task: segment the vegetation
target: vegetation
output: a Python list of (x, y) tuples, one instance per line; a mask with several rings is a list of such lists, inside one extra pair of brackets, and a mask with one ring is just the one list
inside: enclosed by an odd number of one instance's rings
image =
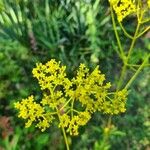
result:
[[(149, 31), (150, 27), (150, 1), (132, 0), (111, 0), (107, 1), (99, 0), (35, 0), (1, 0), (0, 3), (0, 91), (0, 149), (5, 150), (26, 150), (34, 149), (41, 150), (46, 149), (53, 150), (74, 149), (113, 150), (148, 150), (150, 147), (150, 106), (149, 102), (150, 82), (150, 35)], [(24, 123), (21, 118), (26, 119)]]

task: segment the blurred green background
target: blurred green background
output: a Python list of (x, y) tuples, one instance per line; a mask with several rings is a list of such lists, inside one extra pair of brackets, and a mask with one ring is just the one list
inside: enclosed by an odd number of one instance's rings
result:
[[(112, 82), (113, 86), (117, 83), (122, 63), (114, 50), (118, 49), (115, 36), (113, 31), (108, 1), (102, 0), (18, 0), (1, 0), (0, 3), (0, 150), (29, 150), (33, 149), (38, 150), (61, 150), (65, 149), (63, 138), (60, 131), (54, 125), (44, 133), (33, 127), (26, 129), (23, 121), (17, 118), (17, 113), (12, 104), (32, 94), (40, 96), (41, 92), (36, 81), (32, 76), (32, 68), (35, 67), (36, 62), (40, 62), (44, 63), (52, 58), (59, 60), (66, 66), (69, 76), (72, 76), (81, 62), (92, 68), (99, 65), (107, 80)], [(72, 150), (132, 150), (150, 150), (150, 70), (147, 66), (138, 77), (130, 89), (127, 104), (127, 109), (126, 113), (117, 116), (113, 116), (112, 120), (113, 124), (111, 129), (106, 134), (105, 129), (109, 116), (100, 114), (95, 114), (86, 127), (82, 128), (78, 137), (73, 137), (70, 141)], [(137, 43), (131, 62), (136, 64), (141, 63), (143, 56), (150, 52), (150, 38), (144, 35)], [(136, 22), (133, 18), (129, 20), (124, 20), (125, 27), (129, 33), (133, 34)], [(119, 26), (117, 28), (125, 48), (131, 43), (123, 34)]]

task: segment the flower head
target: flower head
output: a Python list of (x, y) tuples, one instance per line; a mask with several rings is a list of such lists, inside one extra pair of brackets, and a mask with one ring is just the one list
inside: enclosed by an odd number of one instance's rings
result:
[(136, 6), (134, 2), (132, 1), (134, 0), (109, 0), (110, 4), (113, 8), (117, 16), (118, 21), (121, 22), (122, 22), (123, 19), (127, 17), (127, 16), (132, 14), (136, 12)]
[[(42, 132), (43, 131), (50, 126), (49, 122), (50, 123), (52, 119), (51, 116), (47, 116), (47, 114), (44, 109), (40, 104), (38, 104), (34, 101), (34, 97), (32, 95), (28, 97), (29, 98), (23, 99), (20, 103), (18, 102), (17, 102), (14, 104), (16, 109), (20, 110), (19, 111), (19, 113), (18, 117), (21, 118), (26, 119), (27, 121), (25, 125), (26, 127), (30, 127), (34, 121), (35, 122), (37, 123), (37, 127), (41, 128)], [(50, 117), (51, 119), (49, 119)]]
[(53, 122), (54, 118), (57, 118), (59, 122), (58, 127), (66, 128), (66, 131), (70, 133), (70, 135), (79, 135), (79, 127), (86, 125), (89, 120), (94, 112), (99, 111), (106, 114), (118, 114), (124, 112), (125, 110), (127, 91), (125, 90), (115, 92), (109, 96), (110, 95), (109, 91), (111, 86), (110, 82), (106, 82), (105, 75), (101, 73), (98, 66), (91, 72), (84, 64), (80, 64), (79, 68), (75, 77), (71, 79), (67, 78), (66, 71), (65, 73), (66, 66), (61, 66), (59, 61), (58, 63), (53, 59), (48, 62), (44, 64), (39, 63), (32, 71), (33, 75), (38, 81), (40, 86), (43, 93), (43, 97), (40, 103), (36, 103), (33, 96), (27, 97), (29, 98), (24, 99), (20, 102), (15, 103), (15, 108), (19, 110), (19, 114), (18, 117), (28, 120), (24, 126), (29, 127), (34, 123), (36, 123), (36, 127), (40, 128), (42, 132), (51, 126), (49, 125)]

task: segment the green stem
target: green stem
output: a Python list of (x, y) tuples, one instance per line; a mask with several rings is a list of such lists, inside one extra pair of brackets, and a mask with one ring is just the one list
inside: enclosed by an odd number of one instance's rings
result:
[(123, 31), (126, 36), (127, 37), (131, 39), (133, 39), (133, 38), (126, 30), (123, 26), (121, 22), (119, 22), (119, 24)]
[(62, 126), (62, 130), (65, 142), (67, 150), (70, 150), (67, 137), (66, 134), (65, 130)]
[(132, 42), (128, 52), (127, 59), (126, 60), (126, 64), (127, 64), (129, 59), (131, 55), (131, 53), (133, 49), (135, 42), (136, 41), (138, 32), (140, 27), (140, 23), (138, 23), (136, 29)]
[(142, 24), (146, 23), (150, 21), (150, 18), (147, 19), (141, 22), (141, 24)]
[(127, 67), (125, 63), (122, 68), (120, 77), (119, 81), (117, 85), (117, 92), (119, 90), (122, 84), (126, 71)]
[[(70, 150), (67, 137), (66, 134), (64, 127), (61, 127), (63, 134), (64, 139), (66, 146), (67, 150)], [(56, 106), (57, 114), (60, 122), (60, 116), (59, 111)]]
[(136, 72), (132, 77), (126, 85), (125, 88), (126, 89), (130, 88), (129, 87), (138, 75), (140, 73), (148, 59), (149, 59), (150, 55), (150, 53), (144, 60), (143, 62)]
[(73, 98), (71, 105), (71, 116), (73, 119), (73, 110), (74, 104), (74, 100)]
[(79, 113), (81, 112), (74, 109), (73, 110), (74, 112)]
[[(60, 127), (62, 128), (63, 135), (65, 142), (67, 150), (70, 150), (67, 138), (66, 133), (64, 127)], [(59, 119), (59, 121), (61, 121), (60, 118), (60, 114), (58, 109), (57, 106), (55, 107), (57, 115)], [(53, 92), (54, 94), (54, 88), (53, 91), (50, 87), (50, 92), (52, 96), (52, 99), (54, 96)]]
[(60, 111), (65, 107), (66, 107), (71, 100), (71, 98), (58, 110)]
[(148, 27), (143, 31), (137, 35), (137, 39), (138, 38), (148, 31), (150, 28), (150, 26)]
[(117, 49), (116, 51), (120, 57), (121, 58), (124, 60), (124, 55), (125, 57), (124, 53), (121, 43), (118, 33), (116, 27), (115, 19), (114, 16), (113, 9), (114, 8), (110, 7), (111, 12), (111, 16), (113, 25), (113, 27), (117, 41), (120, 51), (120, 53)]
[[(131, 67), (129, 66), (134, 67), (140, 67), (140, 65), (132, 64), (127, 64), (127, 66), (128, 66)], [(145, 67), (150, 66), (150, 64), (146, 64), (143, 66), (147, 66)]]
[(136, 41), (138, 32), (140, 27), (140, 23), (137, 24), (139, 25), (137, 25), (135, 33), (130, 46), (126, 59), (124, 60), (125, 62), (122, 68), (121, 75), (117, 86), (117, 90), (119, 90), (122, 85), (124, 77), (125, 77), (125, 74), (127, 69), (127, 65), (131, 55), (134, 45)]

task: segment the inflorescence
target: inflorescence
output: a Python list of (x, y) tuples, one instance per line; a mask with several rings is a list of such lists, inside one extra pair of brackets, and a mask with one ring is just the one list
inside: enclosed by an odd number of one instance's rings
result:
[(150, 0), (144, 1), (145, 2), (138, 0), (140, 1), (132, 0), (109, 0), (110, 6), (112, 7), (115, 12), (117, 16), (118, 21), (120, 22), (124, 21), (122, 20), (128, 16), (135, 15), (137, 15), (139, 18), (138, 14), (139, 16), (139, 11), (143, 10), (142, 11), (143, 15), (144, 13), (149, 11), (150, 7)]
[(40, 63), (36, 65), (32, 72), (34, 77), (37, 78), (38, 82), (43, 93), (43, 97), (40, 103), (36, 102), (33, 95), (32, 95), (27, 98), (15, 103), (15, 108), (19, 110), (19, 115), (17, 116), (26, 120), (27, 120), (25, 127), (30, 127), (34, 122), (37, 127), (44, 131), (56, 120), (59, 122), (58, 125), (59, 128), (65, 128), (67, 132), (71, 135), (78, 135), (78, 130), (80, 126), (85, 126), (91, 118), (93, 113), (98, 111), (102, 113), (107, 114), (113, 115), (125, 112), (126, 110), (125, 106), (127, 97), (127, 93), (128, 93), (126, 89), (120, 90), (122, 91), (110, 92), (108, 91), (111, 86), (110, 82), (106, 83), (105, 79), (105, 75), (101, 73), (98, 66), (90, 73), (89, 69), (83, 64), (80, 64), (79, 68), (75, 77), (71, 79), (67, 78), (66, 71), (66, 66), (61, 66), (59, 61), (58, 63), (53, 59), (44, 64), (44, 65)]
[(134, 0), (109, 0), (110, 4), (113, 8), (117, 16), (119, 22), (122, 22), (123, 19), (129, 15), (130, 15), (136, 12), (136, 7), (135, 2), (132, 1)]

